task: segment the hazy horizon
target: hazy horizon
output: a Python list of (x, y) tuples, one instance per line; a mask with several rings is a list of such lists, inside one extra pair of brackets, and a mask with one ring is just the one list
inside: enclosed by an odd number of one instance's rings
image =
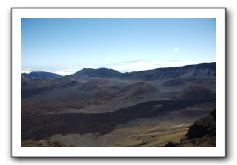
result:
[[(76, 71), (73, 72), (63, 72), (68, 74), (62, 74), (58, 73), (57, 69), (58, 71), (58, 68), (57, 67), (53, 68), (57, 71), (52, 70), (52, 67), (48, 69), (47, 68), (51, 66), (46, 67), (48, 66), (41, 67), (43, 66), (39, 67), (37, 68), (39, 69), (33, 70), (28, 70), (28, 72), (26, 67), (26, 70), (22, 70), (21, 73), (24, 73), (29, 74), (31, 72), (48, 72), (64, 76), (67, 75), (71, 75), (75, 73), (84, 69), (98, 69), (103, 68), (112, 69), (116, 71), (119, 71), (120, 73), (124, 73), (128, 72), (126, 73), (137, 71), (144, 71), (151, 70), (153, 69), (142, 70), (138, 70), (130, 71), (122, 72), (118, 70), (112, 68), (104, 67), (99, 67), (95, 68), (89, 67), (84, 67), (77, 70), (76, 70), (76, 66), (75, 68), (72, 68)], [(200, 62), (202, 63), (188, 64), (187, 65), (196, 65), (204, 63), (216, 63), (214, 62)], [(173, 67), (180, 67), (187, 66), (185, 65), (182, 65), (178, 66), (170, 66)], [(163, 68), (167, 68), (165, 67), (156, 67), (158, 68), (154, 68), (152, 69)], [(169, 67), (168, 65), (167, 67)], [(72, 71), (71, 69), (70, 71)]]
[(79, 18), (75, 19), (69, 18), (22, 18), (22, 72), (28, 72), (38, 70), (52, 72), (58, 74), (65, 75), (72, 74), (83, 68), (97, 68), (104, 67), (113, 69), (122, 72), (126, 72), (147, 70), (162, 67), (168, 67), (181, 66), (206, 62), (215, 62), (216, 36), (216, 20), (211, 18), (164, 18), (89, 18)]

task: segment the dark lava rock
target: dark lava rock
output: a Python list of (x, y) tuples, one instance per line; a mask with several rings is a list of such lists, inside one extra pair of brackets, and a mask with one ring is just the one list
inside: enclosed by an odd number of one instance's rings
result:
[(186, 135), (188, 139), (199, 138), (203, 137), (207, 135), (211, 136), (215, 136), (216, 134), (216, 110), (213, 110), (206, 118), (200, 119), (195, 122), (189, 129), (188, 133)]
[(171, 142), (167, 142), (169, 143), (165, 144), (165, 147), (176, 147), (177, 145), (177, 143)]
[(165, 144), (165, 147), (215, 147), (216, 145), (216, 110), (212, 110), (209, 115), (206, 117), (198, 120), (192, 125), (190, 127), (187, 134), (181, 139), (179, 143), (167, 142), (169, 143)]

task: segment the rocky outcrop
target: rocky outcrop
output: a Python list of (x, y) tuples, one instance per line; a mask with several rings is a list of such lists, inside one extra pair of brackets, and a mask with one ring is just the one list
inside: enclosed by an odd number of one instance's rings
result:
[(192, 125), (191, 125), (186, 135), (181, 139), (180, 143), (178, 143), (170, 142), (165, 145), (165, 147), (189, 147), (187, 146), (194, 147), (215, 147), (216, 145), (216, 110), (214, 110), (210, 112), (210, 114), (206, 117), (198, 120)]
[(199, 120), (194, 123), (190, 128), (187, 134), (187, 138), (190, 139), (196, 138), (200, 138), (207, 135), (210, 136), (215, 136), (216, 132), (216, 111), (212, 111), (208, 117)]

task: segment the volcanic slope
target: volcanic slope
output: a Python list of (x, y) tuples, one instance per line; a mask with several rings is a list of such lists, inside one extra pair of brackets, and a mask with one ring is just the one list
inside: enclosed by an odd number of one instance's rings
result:
[[(151, 138), (149, 142), (142, 144), (149, 146), (162, 146), (172, 138), (177, 139), (181, 138), (187, 131), (188, 126), (194, 122), (198, 117), (202, 117), (210, 112), (210, 110), (215, 108), (215, 63), (202, 63), (204, 64), (191, 65), (182, 67), (168, 68), (160, 68), (147, 71), (123, 73), (110, 69), (105, 68), (95, 69), (84, 69), (72, 75), (52, 78), (44, 77), (39, 78), (31, 77), (22, 74), (22, 136), (23, 144), (28, 145), (38, 145), (38, 141), (44, 140), (56, 136), (62, 138), (70, 137), (75, 135), (80, 142), (86, 136), (93, 137), (87, 146), (95, 145), (100, 146), (100, 139), (102, 144), (109, 146), (141, 146), (139, 138), (146, 137), (136, 135), (136, 138), (130, 138), (132, 134), (126, 134), (129, 144), (124, 144), (119, 140), (121, 136), (115, 132), (128, 130), (135, 133), (132, 129), (136, 129), (140, 130), (140, 125), (144, 121), (147, 125), (156, 127), (153, 120), (162, 120), (170, 126), (167, 127), (159, 122), (154, 122), (166, 130), (172, 130), (174, 125), (183, 125), (172, 133), (178, 136), (171, 136), (172, 131), (167, 131), (162, 135), (158, 130), (156, 138), (163, 137), (159, 140)], [(106, 144), (102, 142), (106, 135), (113, 137), (113, 142)], [(73, 142), (67, 145), (78, 146), (83, 144)], [(164, 137), (170, 139), (165, 142)], [(67, 144), (65, 141), (61, 144)], [(149, 125), (149, 122), (154, 123)]]

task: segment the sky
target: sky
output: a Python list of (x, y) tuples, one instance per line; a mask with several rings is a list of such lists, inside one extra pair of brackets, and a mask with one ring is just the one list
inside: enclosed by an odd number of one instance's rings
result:
[(83, 68), (96, 68), (105, 67), (114, 69), (122, 72), (126, 72), (142, 70), (147, 70), (162, 67), (182, 66), (189, 64), (195, 64), (205, 62), (216, 62), (216, 22), (215, 18), (22, 18), (21, 23), (21, 45), (22, 67), (22, 72), (39, 71), (48, 71), (64, 75), (72, 74)]

